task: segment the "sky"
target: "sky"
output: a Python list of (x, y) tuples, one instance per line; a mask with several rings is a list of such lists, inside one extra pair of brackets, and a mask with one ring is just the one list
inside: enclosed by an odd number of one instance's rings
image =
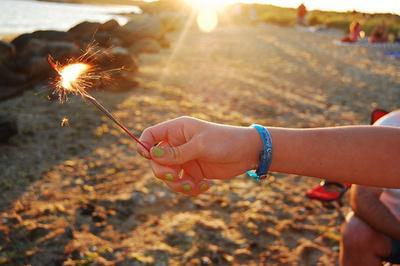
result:
[(332, 10), (337, 11), (345, 11), (354, 10), (371, 13), (395, 13), (400, 15), (400, 0), (302, 0), (304, 1), (298, 0), (243, 0), (240, 2), (256, 2), (270, 4), (287, 7), (297, 7), (302, 1), (306, 5), (308, 9)]

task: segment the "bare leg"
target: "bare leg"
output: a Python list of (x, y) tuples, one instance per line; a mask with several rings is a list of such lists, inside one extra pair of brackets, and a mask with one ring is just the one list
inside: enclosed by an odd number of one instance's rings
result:
[(340, 252), (340, 263), (342, 266), (355, 265), (361, 265), (365, 266), (374, 265), (382, 265), (382, 257), (390, 256), (391, 248), (391, 244), (390, 240), (387, 236), (376, 231), (363, 221), (352, 213), (347, 217), (347, 221), (342, 228), (342, 236)]

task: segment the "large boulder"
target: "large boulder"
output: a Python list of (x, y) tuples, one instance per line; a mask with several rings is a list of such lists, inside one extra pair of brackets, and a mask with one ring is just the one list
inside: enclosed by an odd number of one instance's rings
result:
[[(15, 72), (10, 69), (10, 68), (3, 64), (0, 64), (0, 86), (7, 86), (7, 87), (11, 86), (15, 86), (23, 84), (26, 80), (25, 76), (21, 74)], [(12, 96), (15, 93), (11, 93)], [(0, 97), (1, 99), (1, 95)]]
[(118, 22), (114, 19), (113, 19), (104, 23), (99, 26), (99, 31), (102, 32), (113, 32), (117, 30), (121, 27)]
[(132, 74), (132, 72), (136, 72), (138, 68), (138, 64), (137, 62), (132, 56), (128, 49), (122, 48), (124, 47), (115, 47), (111, 49), (110, 49), (108, 53), (106, 54), (101, 54), (97, 57), (96, 61), (99, 66), (102, 70), (117, 69), (121, 68), (122, 69), (129, 70)]
[(12, 70), (12, 65), (14, 62), (14, 58), (16, 50), (14, 46), (10, 43), (0, 41), (0, 86), (3, 86), (0, 90), (0, 100), (6, 99), (10, 97), (14, 96), (22, 92), (24, 90), (21, 88), (13, 88), (17, 86), (24, 84), (26, 80), (24, 75), (17, 73)]
[(53, 72), (53, 70), (49, 64), (46, 56), (36, 56), (31, 58), (30, 58), (25, 67), (25, 72), (29, 80), (35, 80), (37, 81), (42, 80), (49, 77)]
[(87, 21), (80, 23), (73, 27), (68, 31), (74, 39), (76, 43), (78, 43), (81, 47), (85, 47), (92, 44), (94, 40), (94, 42), (102, 47), (109, 47), (114, 45), (113, 40), (115, 38), (114, 33), (120, 29), (121, 27), (116, 20), (110, 20), (102, 24), (97, 22), (91, 22)]
[(36, 39), (31, 39), (26, 45), (24, 49), (17, 55), (14, 61), (14, 66), (16, 71), (26, 74), (28, 80), (41, 80), (49, 77), (53, 72), (50, 66), (47, 61), (48, 54), (50, 55), (58, 61), (65, 62), (70, 58), (74, 58), (80, 55), (80, 49), (76, 44), (69, 42), (56, 41), (52, 42)]
[(14, 55), (16, 51), (15, 46), (10, 43), (5, 42), (0, 40), (0, 64), (6, 61)]
[(136, 15), (130, 21), (115, 32), (115, 35), (122, 40), (123, 44), (127, 46), (130, 46), (140, 39), (147, 38), (160, 39), (164, 35), (164, 31), (163, 31), (161, 22), (159, 18), (155, 16), (143, 15)]
[(74, 57), (79, 56), (81, 52), (79, 48), (75, 43), (69, 42), (58, 41), (50, 42), (38, 39), (31, 39), (25, 46), (25, 47), (21, 52), (17, 54), (16, 60), (17, 68), (22, 66), (27, 62), (29, 62), (31, 58), (38, 57), (46, 57), (50, 55), (58, 60), (63, 60)]
[(32, 33), (23, 34), (17, 37), (11, 42), (16, 48), (17, 52), (18, 52), (24, 49), (31, 39), (35, 39), (42, 40), (50, 42), (55, 41), (59, 41), (68, 42), (72, 41), (72, 38), (70, 34), (66, 32), (50, 30), (45, 30), (41, 31), (36, 31)]
[(101, 23), (95, 22), (83, 21), (85, 22), (80, 23), (68, 30), (68, 34), (69, 32), (74, 39), (76, 39), (85, 36), (93, 36), (95, 32), (97, 32), (98, 31), (100, 26), (101, 26)]

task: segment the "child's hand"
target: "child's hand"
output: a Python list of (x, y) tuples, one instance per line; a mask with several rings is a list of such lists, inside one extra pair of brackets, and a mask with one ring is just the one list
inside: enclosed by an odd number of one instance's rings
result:
[(151, 160), (151, 167), (156, 177), (162, 180), (173, 190), (194, 196), (206, 191), (210, 186), (210, 179), (228, 179), (243, 173), (248, 170), (256, 168), (259, 159), (259, 155), (262, 150), (262, 142), (256, 130), (252, 128), (229, 126), (211, 123), (190, 117), (183, 117), (164, 122), (146, 129), (139, 139), (151, 148), (150, 154), (142, 147), (138, 144), (138, 152), (145, 157)]

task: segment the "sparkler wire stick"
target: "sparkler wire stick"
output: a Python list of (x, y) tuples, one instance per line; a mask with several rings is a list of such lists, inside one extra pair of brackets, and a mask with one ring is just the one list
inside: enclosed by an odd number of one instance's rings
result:
[(82, 95), (101, 111), (111, 120), (117, 125), (124, 131), (134, 140), (140, 145), (144, 148), (149, 152), (150, 152), (150, 149), (147, 147), (127, 128), (117, 119), (113, 116), (111, 112), (110, 112), (100, 103), (92, 96), (90, 95), (87, 92)]

